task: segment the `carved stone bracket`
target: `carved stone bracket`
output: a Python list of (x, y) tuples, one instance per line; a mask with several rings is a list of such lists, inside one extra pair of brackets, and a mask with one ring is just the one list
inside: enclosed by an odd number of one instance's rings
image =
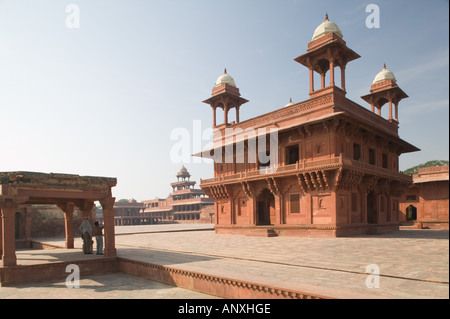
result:
[(273, 195), (275, 196), (279, 196), (280, 195), (280, 191), (279, 187), (275, 178), (268, 178), (266, 179), (268, 186), (268, 188)]

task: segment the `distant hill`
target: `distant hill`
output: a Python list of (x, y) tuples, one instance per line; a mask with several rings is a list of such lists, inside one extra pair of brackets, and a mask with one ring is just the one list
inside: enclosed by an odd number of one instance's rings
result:
[(440, 166), (449, 165), (449, 161), (447, 160), (433, 160), (410, 168), (404, 171), (403, 173), (410, 175), (416, 174), (418, 173), (420, 168), (432, 167), (436, 166)]

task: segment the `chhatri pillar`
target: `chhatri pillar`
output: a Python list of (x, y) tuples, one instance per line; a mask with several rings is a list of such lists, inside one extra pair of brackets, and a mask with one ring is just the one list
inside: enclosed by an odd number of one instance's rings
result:
[[(398, 106), (399, 102), (403, 99), (408, 98), (408, 95), (403, 91), (400, 88), (396, 83), (397, 81), (394, 75), (391, 71), (387, 69), (385, 63), (382, 70), (382, 71), (377, 74), (371, 86), (370, 90), (370, 94), (361, 97), (371, 105), (373, 113), (376, 106), (378, 115), (381, 116), (381, 109), (387, 102), (389, 106), (389, 115), (387, 120), (394, 123), (398, 123)], [(392, 108), (394, 103), (395, 109)]]
[[(317, 94), (323, 94), (323, 90), (327, 88), (335, 88), (335, 68), (339, 67), (341, 71), (341, 88), (345, 95), (345, 70), (347, 63), (361, 57), (348, 47), (343, 39), (342, 32), (336, 24), (329, 20), (327, 14), (323, 23), (316, 28), (311, 42), (308, 43), (307, 53), (296, 58), (295, 61), (305, 66), (309, 69), (310, 93), (311, 98)], [(321, 88), (318, 93), (314, 89), (314, 72), (320, 74), (321, 84)], [(329, 86), (326, 87), (325, 77), (328, 70), (330, 73)]]
[(239, 90), (236, 85), (232, 77), (227, 74), (227, 70), (225, 68), (224, 74), (218, 78), (212, 91), (212, 97), (202, 102), (208, 104), (212, 107), (213, 111), (213, 127), (218, 126), (216, 120), (216, 109), (219, 108), (223, 109), (224, 113), (224, 121), (223, 125), (229, 126), (228, 113), (234, 107), (236, 111), (236, 123), (240, 123), (240, 106), (248, 102), (248, 100), (241, 98)]

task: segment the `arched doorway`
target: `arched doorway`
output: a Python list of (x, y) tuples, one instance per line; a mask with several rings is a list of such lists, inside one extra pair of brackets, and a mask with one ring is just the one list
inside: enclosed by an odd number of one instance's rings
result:
[(258, 196), (257, 199), (257, 208), (256, 225), (271, 225), (271, 211), (274, 212), (275, 208), (275, 199), (273, 195), (269, 190), (265, 188)]
[(376, 196), (373, 191), (370, 191), (367, 195), (367, 222), (370, 224), (374, 224), (378, 223), (377, 204)]
[(417, 220), (417, 208), (415, 206), (411, 205), (407, 207), (406, 213), (407, 217), (407, 221), (412, 221)]

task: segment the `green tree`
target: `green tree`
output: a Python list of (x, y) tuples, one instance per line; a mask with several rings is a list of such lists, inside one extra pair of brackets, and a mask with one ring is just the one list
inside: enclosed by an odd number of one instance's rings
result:
[(433, 160), (410, 168), (404, 171), (403, 173), (410, 175), (416, 174), (418, 173), (420, 168), (430, 167), (439, 166), (449, 165), (449, 161), (447, 160)]

